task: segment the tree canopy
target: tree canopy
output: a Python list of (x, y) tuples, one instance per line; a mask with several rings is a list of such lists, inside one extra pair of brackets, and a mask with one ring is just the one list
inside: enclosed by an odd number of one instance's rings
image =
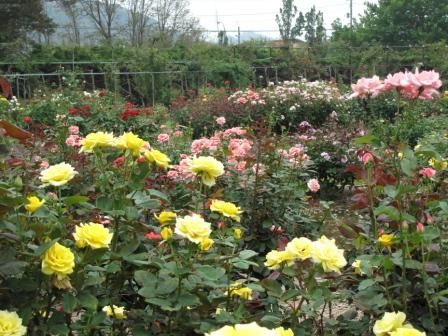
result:
[(367, 3), (367, 8), (364, 14), (357, 23), (355, 22), (353, 29), (353, 34), (347, 26), (343, 26), (336, 22), (333, 25), (334, 32), (333, 39), (340, 40), (347, 40), (351, 41), (355, 44), (365, 42), (375, 42), (386, 45), (419, 45), (427, 43), (433, 43), (442, 41), (446, 39), (448, 32), (448, 1), (432, 0), (379, 0), (377, 4), (371, 3)]
[(52, 28), (52, 22), (46, 15), (41, 0), (24, 0), (18, 1), (4, 0), (0, 0), (0, 43), (12, 42), (20, 38), (24, 38), (28, 32), (37, 32), (44, 33)]

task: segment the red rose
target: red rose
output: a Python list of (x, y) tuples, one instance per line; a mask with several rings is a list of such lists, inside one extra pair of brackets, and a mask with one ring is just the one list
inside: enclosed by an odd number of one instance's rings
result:
[(27, 124), (30, 124), (32, 122), (32, 118), (30, 116), (26, 116), (23, 118), (23, 122)]
[(114, 166), (115, 165), (116, 166), (121, 166), (125, 161), (125, 157), (123, 156), (121, 156), (117, 158), (113, 161)]
[(162, 240), (162, 238), (160, 234), (156, 233), (151, 231), (146, 234), (145, 233), (145, 237), (149, 239), (150, 240), (154, 241), (158, 241)]

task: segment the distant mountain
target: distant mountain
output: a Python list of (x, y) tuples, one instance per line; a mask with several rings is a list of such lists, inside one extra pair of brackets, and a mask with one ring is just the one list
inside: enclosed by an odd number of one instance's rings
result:
[[(63, 44), (72, 42), (71, 35), (72, 31), (70, 28), (70, 19), (59, 5), (57, 1), (51, 0), (44, 0), (44, 7), (48, 16), (52, 19), (56, 26), (54, 34), (50, 38), (50, 43)], [(79, 17), (79, 27), (81, 38), (81, 44), (97, 44), (101, 39), (94, 22), (86, 15), (84, 14)], [(118, 6), (116, 14), (114, 18), (113, 32), (116, 38), (121, 39), (127, 39), (128, 37), (127, 31), (129, 12), (125, 7)], [(155, 19), (149, 18), (150, 22), (155, 23)], [(78, 9), (82, 12), (81, 8)]]
[[(53, 21), (56, 26), (55, 31), (50, 37), (49, 42), (55, 44), (69, 44), (73, 42), (73, 32), (71, 28), (70, 19), (58, 3), (58, 1), (50, 0), (44, 0), (44, 7), (47, 14)], [(92, 19), (85, 14), (79, 16), (79, 28), (80, 32), (81, 44), (86, 45), (93, 45), (97, 44), (102, 40)], [(126, 41), (129, 37), (127, 28), (128, 24), (129, 11), (124, 7), (118, 6), (117, 12), (114, 19), (113, 30), (116, 39)], [(266, 36), (252, 32), (242, 32), (240, 36), (240, 41), (244, 42), (252, 40), (265, 40), (270, 39)], [(228, 33), (229, 44), (234, 45), (238, 43), (237, 33)], [(211, 42), (217, 42), (217, 33), (209, 33), (204, 37)], [(149, 18), (151, 24), (155, 24), (157, 20)], [(77, 8), (82, 12), (81, 7)]]

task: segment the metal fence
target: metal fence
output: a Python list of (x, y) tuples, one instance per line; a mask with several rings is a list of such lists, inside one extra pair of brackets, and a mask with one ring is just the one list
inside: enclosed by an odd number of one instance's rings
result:
[[(13, 95), (21, 98), (30, 99), (40, 89), (44, 90), (54, 88), (63, 88), (67, 76), (72, 76), (81, 81), (82, 87), (88, 90), (106, 89), (118, 94), (126, 96), (145, 96), (148, 103), (153, 105), (159, 102), (157, 95), (161, 88), (156, 86), (162, 83), (166, 89), (172, 89), (177, 90), (180, 94), (184, 94), (192, 90), (197, 90), (207, 87), (211, 84), (210, 78), (215, 77), (217, 73), (225, 78), (228, 73), (221, 71), (216, 72), (210, 71), (117, 71), (96, 71), (72, 72), (71, 70), (68, 72), (62, 71), (47, 73), (42, 72), (38, 73), (10, 73), (1, 75), (11, 83)], [(256, 86), (263, 86), (270, 82), (277, 82), (280, 80), (279, 75), (279, 69), (276, 67), (253, 67), (251, 85)], [(244, 87), (246, 83), (240, 78), (236, 78), (236, 83), (231, 83), (235, 87)], [(291, 73), (290, 79), (300, 75)], [(138, 92), (142, 90), (146, 92)]]

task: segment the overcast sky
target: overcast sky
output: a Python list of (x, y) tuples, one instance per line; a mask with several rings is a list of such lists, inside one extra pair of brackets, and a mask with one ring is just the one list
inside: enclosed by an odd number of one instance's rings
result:
[[(219, 21), (219, 30), (223, 30), (223, 25), (227, 31), (237, 30), (239, 25), (241, 30), (266, 31), (276, 31), (271, 33), (265, 32), (262, 34), (275, 38), (279, 37), (278, 27), (275, 21), (275, 16), (278, 12), (282, 4), (282, 0), (190, 0), (190, 6), (191, 12), (195, 17), (199, 18), (201, 26), (207, 30), (217, 30), (217, 21)], [(332, 23), (336, 18), (340, 18), (344, 23), (348, 23), (347, 13), (349, 13), (350, 4), (350, 0), (296, 0), (295, 3), (299, 11), (306, 12), (315, 4), (316, 8), (324, 13), (325, 27), (330, 28)], [(356, 18), (364, 11), (364, 4), (365, 0), (353, 0), (353, 17)], [(230, 33), (227, 35), (236, 35), (236, 33)]]

